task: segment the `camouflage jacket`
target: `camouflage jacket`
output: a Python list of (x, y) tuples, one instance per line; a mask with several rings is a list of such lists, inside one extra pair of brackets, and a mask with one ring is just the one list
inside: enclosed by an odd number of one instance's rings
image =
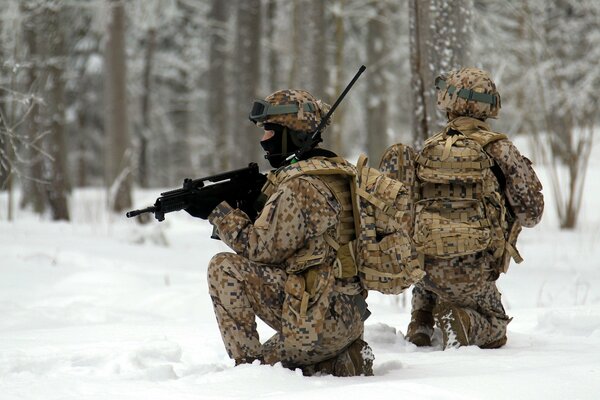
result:
[(485, 147), (485, 151), (493, 158), (502, 171), (505, 182), (505, 188), (504, 192), (507, 200), (520, 224), (526, 227), (534, 227), (541, 219), (544, 208), (544, 201), (542, 192), (542, 185), (532, 167), (531, 161), (527, 158), (522, 156), (514, 144), (510, 141), (505, 139), (491, 143)]
[(263, 209), (253, 224), (244, 212), (232, 208), (224, 201), (209, 216), (209, 220), (217, 229), (220, 239), (236, 252), (252, 261), (263, 264), (265, 268), (284, 268), (288, 275), (285, 290), (285, 298), (282, 313), (282, 332), (285, 340), (292, 347), (309, 349), (317, 342), (333, 296), (339, 292), (351, 295), (359, 294), (361, 290), (357, 280), (339, 280), (334, 278), (332, 265), (337, 254), (324, 239), (325, 232), (336, 239), (342, 206), (320, 176), (301, 175), (278, 184), (277, 170), (269, 174), (269, 181), (276, 184), (268, 191), (270, 195)]

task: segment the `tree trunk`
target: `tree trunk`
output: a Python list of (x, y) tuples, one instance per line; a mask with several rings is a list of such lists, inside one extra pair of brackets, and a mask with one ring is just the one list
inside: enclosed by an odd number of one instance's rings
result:
[[(40, 110), (37, 102), (32, 102), (29, 116), (25, 124), (24, 136), (30, 138), (23, 147), (25, 161), (23, 168), (25, 172), (22, 181), (22, 194), (20, 204), (20, 208), (31, 206), (34, 212), (41, 214), (46, 210), (46, 192), (43, 180), (43, 160), (28, 143), (41, 132), (40, 120)], [(19, 7), (23, 17), (23, 39), (29, 64), (26, 77), (26, 88), (30, 95), (34, 95), (42, 87), (39, 83), (46, 82), (47, 72), (40, 75), (40, 58), (36, 28), (40, 21), (35, 16), (35, 4), (28, 2), (22, 2)]]
[(235, 106), (236, 114), (233, 119), (236, 128), (232, 134), (237, 135), (233, 138), (234, 148), (230, 153), (235, 155), (235, 169), (258, 159), (263, 152), (259, 145), (260, 135), (252, 126), (248, 119), (252, 99), (259, 97), (258, 90), (260, 86), (261, 68), (260, 60), (261, 54), (260, 47), (261, 25), (261, 0), (238, 0), (237, 33), (235, 63), (236, 79)]
[(138, 135), (139, 143), (137, 158), (137, 176), (139, 185), (143, 188), (148, 188), (148, 143), (151, 136), (151, 106), (152, 80), (152, 76), (154, 61), (154, 56), (156, 45), (156, 29), (153, 27), (149, 27), (146, 33), (146, 43), (144, 58), (143, 81), (143, 89), (141, 102), (142, 124), (141, 130)]
[(372, 165), (377, 165), (388, 143), (387, 136), (388, 108), (388, 95), (386, 77), (387, 57), (390, 51), (388, 43), (388, 18), (390, 10), (387, 2), (376, 2), (371, 5), (374, 9), (374, 17), (369, 20), (367, 30), (367, 58), (369, 62), (369, 72), (366, 76), (367, 94), (366, 115), (367, 135), (367, 147), (368, 155)]
[[(336, 8), (337, 14), (333, 15), (335, 31), (334, 38), (335, 42), (334, 65), (335, 71), (332, 84), (333, 90), (332, 103), (339, 96), (344, 88), (344, 74), (345, 70), (344, 65), (345, 35), (344, 17), (343, 15), (346, 3), (346, 0), (339, 0)], [(344, 113), (344, 107), (339, 107), (332, 116), (332, 122), (325, 135), (323, 135), (325, 145), (341, 155), (345, 155), (346, 146), (344, 146), (343, 129), (342, 125)]]
[(106, 136), (108, 141), (106, 148), (106, 182), (109, 189), (109, 202), (113, 211), (119, 212), (131, 207), (132, 202), (131, 195), (131, 165), (130, 142), (128, 132), (126, 63), (125, 46), (125, 11), (123, 2), (119, 0), (108, 0), (108, 6), (110, 10), (105, 51), (105, 88), (106, 92), (105, 99)]
[(409, 5), (409, 34), (411, 69), (411, 88), (413, 100), (413, 144), (416, 148), (420, 147), (429, 135), (429, 122), (428, 115), (431, 114), (431, 107), (427, 93), (428, 85), (432, 81), (429, 77), (428, 64), (428, 52), (426, 43), (429, 39), (429, 30), (430, 18), (429, 1), (410, 0)]
[(277, 50), (277, 44), (276, 37), (277, 39), (276, 27), (278, 22), (277, 17), (277, 6), (278, 0), (267, 0), (266, 20), (267, 28), (266, 33), (268, 44), (269, 76), (268, 82), (269, 84), (267, 91), (271, 93), (277, 90), (281, 89), (280, 84), (281, 80), (280, 73), (281, 73), (280, 66), (280, 58), (281, 56)]
[(209, 56), (210, 63), (208, 73), (208, 103), (209, 125), (213, 135), (214, 151), (213, 166), (216, 171), (225, 171), (231, 169), (229, 153), (227, 144), (229, 133), (227, 129), (227, 124), (228, 110), (226, 96), (226, 62), (227, 58), (226, 47), (227, 22), (228, 12), (227, 2), (220, 0), (212, 0), (212, 8), (209, 17), (211, 26)]
[(450, 70), (468, 65), (470, 50), (470, 21), (472, 13), (472, 0), (430, 0), (424, 1), (410, 0), (409, 9), (411, 66), (413, 102), (413, 141), (416, 147), (420, 147), (425, 139), (438, 131), (444, 124), (446, 120), (445, 116), (437, 110), (436, 90), (434, 86), (434, 81), (437, 76)]
[(189, 177), (192, 169), (191, 165), (190, 140), (190, 132), (191, 126), (190, 122), (191, 116), (190, 109), (191, 95), (191, 87), (186, 70), (180, 71), (181, 75), (180, 81), (176, 83), (176, 86), (178, 95), (172, 99), (171, 110), (171, 117), (175, 131), (175, 136), (172, 151), (174, 161), (172, 163), (174, 167), (173, 170), (177, 183), (182, 183), (184, 178)]
[(48, 153), (53, 158), (53, 162), (49, 164), (50, 176), (48, 176), (47, 196), (53, 220), (70, 220), (67, 198), (68, 193), (70, 189), (67, 168), (67, 158), (68, 152), (66, 143), (65, 110), (65, 91), (64, 72), (66, 60), (66, 54), (63, 29), (64, 25), (60, 17), (61, 9), (50, 4), (46, 10), (46, 17), (48, 21), (49, 47), (50, 64), (48, 76), (49, 80), (48, 95), (49, 102), (48, 106), (49, 120)]
[[(313, 56), (312, 76), (313, 88), (312, 94), (316, 97), (322, 99), (328, 103), (333, 102), (330, 98), (331, 92), (329, 89), (328, 60), (327, 48), (326, 44), (328, 41), (324, 39), (327, 38), (327, 9), (325, 0), (317, 0), (313, 2), (312, 11), (314, 23), (314, 28), (312, 32), (312, 48), (311, 52)], [(336, 151), (339, 149), (332, 149)]]

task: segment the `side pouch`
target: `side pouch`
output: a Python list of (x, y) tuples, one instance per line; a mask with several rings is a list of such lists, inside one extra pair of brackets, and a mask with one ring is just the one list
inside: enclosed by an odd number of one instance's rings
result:
[(311, 268), (304, 273), (289, 275), (285, 287), (285, 298), (282, 313), (282, 333), (284, 340), (284, 347), (301, 351), (309, 351), (314, 349), (322, 334), (326, 315), (329, 309), (332, 292), (335, 281), (331, 266), (323, 265)]
[(510, 226), (509, 232), (505, 246), (505, 249), (503, 254), (501, 267), (500, 272), (505, 273), (507, 272), (509, 267), (511, 258), (513, 258), (517, 264), (521, 263), (523, 259), (518, 251), (516, 247), (517, 240), (520, 233), (522, 229), (521, 225), (516, 219)]

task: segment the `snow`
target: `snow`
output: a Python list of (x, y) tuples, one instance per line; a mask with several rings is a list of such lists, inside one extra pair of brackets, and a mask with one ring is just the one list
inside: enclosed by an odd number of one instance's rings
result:
[[(370, 293), (368, 300), (373, 315), (366, 323), (365, 338), (375, 351), (374, 377), (303, 377), (301, 373), (277, 366), (247, 365), (234, 368), (224, 349), (207, 292), (206, 267), (213, 254), (228, 249), (220, 242), (209, 239), (211, 228), (207, 223), (184, 214), (169, 214), (166, 221), (142, 226), (120, 215), (105, 214), (104, 190), (76, 190), (71, 200), (73, 223), (54, 223), (25, 211), (15, 210), (16, 221), (6, 222), (6, 193), (0, 193), (0, 369), (0, 399), (243, 399), (258, 398), (315, 399), (338, 398), (499, 399), (598, 399), (600, 392), (600, 211), (596, 205), (600, 190), (600, 149), (596, 148), (591, 162), (580, 229), (560, 232), (548, 188), (546, 192), (547, 211), (541, 225), (523, 232), (518, 246), (526, 262), (512, 267), (498, 282), (508, 314), (512, 317), (507, 345), (498, 351), (467, 347), (440, 351), (441, 334), (436, 330), (432, 348), (418, 348), (403, 339), (409, 316), (410, 293), (399, 297)], [(161, 190), (136, 192), (135, 206), (149, 205)], [(273, 332), (260, 322), (261, 337), (266, 338)], [(546, 184), (547, 180), (543, 166), (536, 167)]]

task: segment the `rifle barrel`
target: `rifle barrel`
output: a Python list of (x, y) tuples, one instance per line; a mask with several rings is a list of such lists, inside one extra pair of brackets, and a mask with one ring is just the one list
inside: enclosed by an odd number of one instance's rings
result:
[(140, 210), (133, 210), (126, 213), (126, 217), (129, 218), (131, 218), (137, 216), (141, 214), (150, 212), (153, 213), (156, 211), (156, 207), (155, 206), (151, 206)]

